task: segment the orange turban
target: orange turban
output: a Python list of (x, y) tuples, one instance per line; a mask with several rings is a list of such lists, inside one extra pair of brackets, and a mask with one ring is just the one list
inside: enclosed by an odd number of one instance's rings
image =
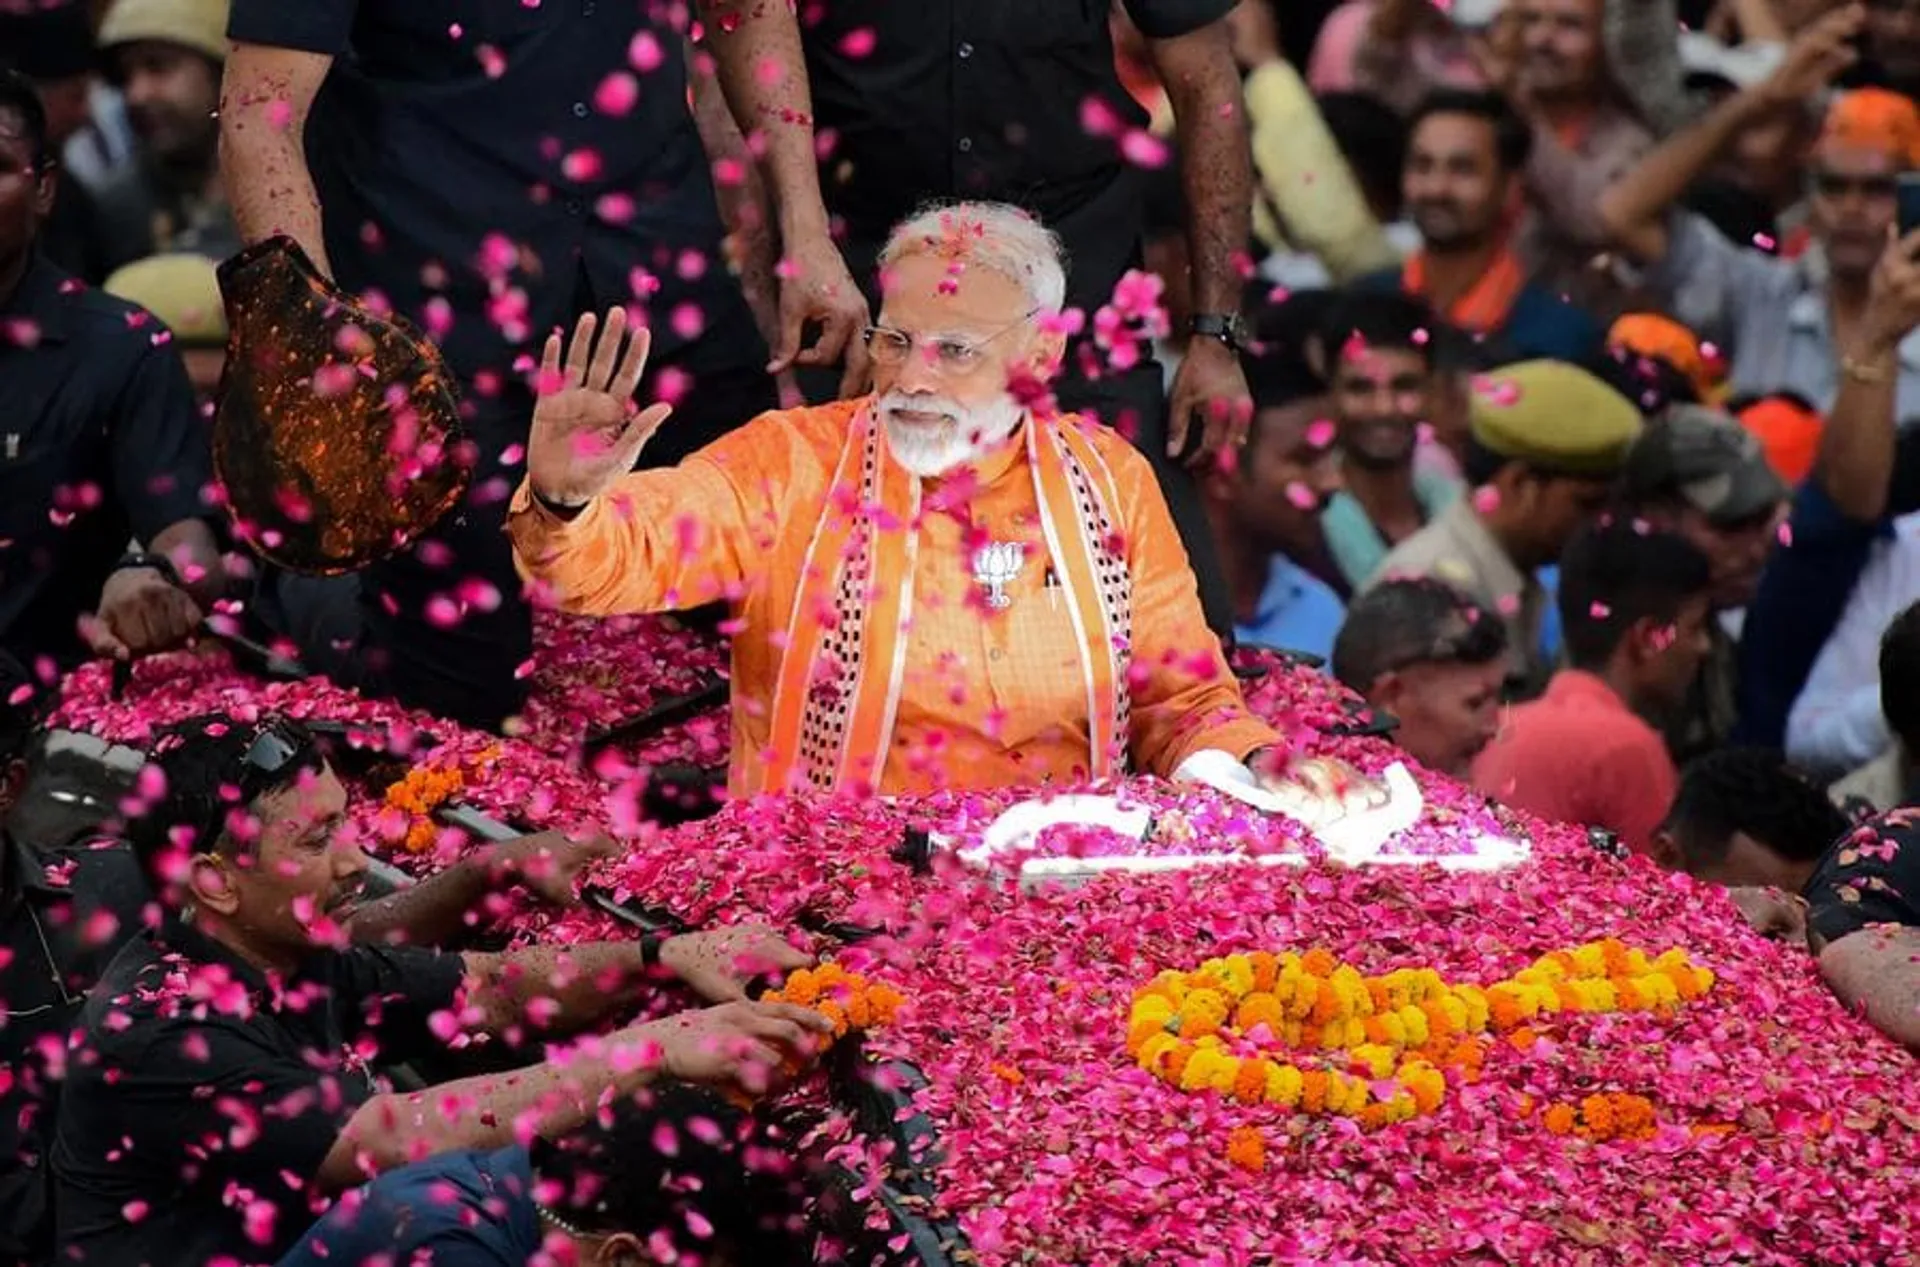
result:
[(1920, 166), (1920, 109), (1906, 95), (1879, 88), (1862, 88), (1846, 92), (1833, 100), (1826, 115), (1821, 139), (1845, 145), (1891, 153), (1904, 167)]
[(1704, 344), (1693, 331), (1675, 320), (1660, 314), (1643, 312), (1624, 315), (1614, 323), (1605, 341), (1610, 349), (1624, 348), (1640, 356), (1656, 358), (1669, 364), (1689, 381), (1703, 402), (1717, 402), (1722, 396), (1721, 384), (1724, 374), (1724, 364), (1717, 351)]
[(1762, 399), (1742, 411), (1739, 416), (1740, 423), (1759, 440), (1768, 463), (1779, 476), (1790, 485), (1797, 485), (1805, 479), (1814, 465), (1824, 424), (1820, 415), (1796, 400), (1777, 396)]

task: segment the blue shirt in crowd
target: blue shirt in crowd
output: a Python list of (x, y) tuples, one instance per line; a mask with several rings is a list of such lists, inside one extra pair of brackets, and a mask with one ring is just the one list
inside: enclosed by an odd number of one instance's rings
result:
[(534, 1180), (528, 1151), (515, 1145), (492, 1152), (468, 1151), (445, 1154), (385, 1174), (343, 1198), (281, 1258), (277, 1267), (349, 1267), (378, 1262), (405, 1264), (427, 1261), (447, 1267), (524, 1267), (538, 1253), (543, 1237), (533, 1198)]
[(1346, 613), (1343, 602), (1332, 588), (1279, 552), (1271, 557), (1267, 581), (1251, 621), (1234, 625), (1237, 643), (1308, 653), (1325, 659), (1331, 656), (1333, 645)]

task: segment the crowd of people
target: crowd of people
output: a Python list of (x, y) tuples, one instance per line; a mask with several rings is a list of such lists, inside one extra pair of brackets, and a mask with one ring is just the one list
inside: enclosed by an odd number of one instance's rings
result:
[[(765, 5), (469, 0), (0, 0), (0, 607), (7, 804), (63, 677), (93, 658), (127, 663), (194, 643), (217, 616), (337, 683), (482, 729), (506, 726), (525, 704), (535, 604), (595, 615), (672, 610), (732, 641), (730, 792), (896, 795), (1149, 774), (1362, 812), (1381, 791), (1346, 768), (1302, 759), (1244, 704), (1229, 662), (1236, 646), (1306, 654), (1386, 716), (1409, 757), (1512, 808), (1591, 827), (1659, 865), (1728, 887), (1756, 925), (1804, 939), (1836, 993), (1899, 1043), (1920, 1037), (1920, 335), (1920, 0), (1291, 0)], [(161, 737), (128, 821), (79, 845), (10, 837), (1, 860), (0, 1254), (59, 1263), (313, 1262), (475, 1246), (517, 1263), (555, 1235), (597, 1263), (718, 1245), (734, 1262), (789, 1262), (801, 1244), (794, 1139), (719, 1095), (817, 1051), (818, 1013), (746, 1000), (748, 979), (806, 962), (770, 928), (500, 956), (440, 950), (487, 894), (514, 886), (559, 903), (608, 842), (529, 836), (375, 903), (326, 752), (301, 726), (206, 717)], [(356, 571), (320, 577), (284, 565), (222, 497), (216, 426), (243, 376), (291, 435), (338, 363), (377, 378), (341, 320), (416, 347), (458, 398), (458, 500)], [(269, 350), (244, 326), (246, 261), (297, 257), (325, 304), (269, 320), (310, 330)], [(625, 1013), (655, 978), (676, 978), (710, 1003), (537, 1064), (528, 1031), (583, 1030)], [(387, 1080), (459, 1032), (518, 1062), (400, 1093)]]

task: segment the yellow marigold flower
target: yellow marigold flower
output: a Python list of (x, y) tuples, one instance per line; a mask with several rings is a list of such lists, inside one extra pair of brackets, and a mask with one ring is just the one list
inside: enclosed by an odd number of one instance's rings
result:
[(1430, 1032), (1425, 1014), (1417, 1007), (1410, 1005), (1399, 1010), (1398, 1016), (1406, 1035), (1407, 1046), (1420, 1046), (1429, 1040)]
[(1418, 1113), (1425, 1114), (1435, 1111), (1443, 1100), (1445, 1091), (1445, 1078), (1439, 1071), (1430, 1065), (1422, 1064), (1403, 1071), (1401, 1080), (1412, 1100)]
[(1252, 965), (1248, 957), (1242, 953), (1226, 957), (1221, 963), (1219, 974), (1226, 985), (1232, 997), (1241, 997), (1251, 992), (1254, 988), (1254, 975)]
[(1290, 1110), (1299, 1103), (1304, 1087), (1303, 1075), (1299, 1069), (1292, 1064), (1275, 1064), (1270, 1067), (1267, 1073), (1267, 1084), (1265, 1095), (1267, 1102)]
[(1589, 943), (1574, 950), (1570, 956), (1577, 974), (1591, 977), (1604, 976), (1608, 970), (1607, 958), (1603, 946), (1598, 943)]
[(1264, 1145), (1258, 1130), (1251, 1126), (1244, 1125), (1234, 1128), (1229, 1135), (1227, 1156), (1233, 1164), (1252, 1173), (1260, 1173), (1265, 1167)]
[(1193, 990), (1182, 1003), (1179, 1015), (1179, 1032), (1183, 1037), (1194, 1038), (1217, 1032), (1227, 1018), (1228, 1006), (1225, 998), (1214, 990)]
[(1222, 1058), (1217, 1051), (1195, 1047), (1180, 1073), (1178, 1085), (1182, 1091), (1197, 1091), (1206, 1088), (1210, 1083), (1215, 1069)]
[(1231, 1094), (1238, 1080), (1241, 1066), (1244, 1062), (1239, 1057), (1223, 1054), (1218, 1057), (1218, 1062), (1209, 1066), (1208, 1089), (1224, 1095)]
[(1368, 1070), (1370, 1076), (1375, 1079), (1383, 1079), (1390, 1076), (1395, 1066), (1396, 1054), (1392, 1048), (1376, 1044), (1362, 1044), (1354, 1048), (1351, 1054), (1356, 1061)]
[(1387, 1042), (1397, 1048), (1405, 1048), (1408, 1044), (1406, 1028), (1397, 1011), (1384, 1014), (1377, 1018), (1385, 1033)]
[(1138, 998), (1134, 1001), (1131, 1011), (1131, 1018), (1137, 1021), (1149, 1020), (1162, 1025), (1174, 1015), (1175, 1009), (1171, 1001), (1165, 995), (1155, 994)]

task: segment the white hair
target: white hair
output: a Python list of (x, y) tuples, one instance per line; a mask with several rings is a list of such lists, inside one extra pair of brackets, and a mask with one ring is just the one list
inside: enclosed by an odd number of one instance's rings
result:
[(993, 202), (955, 202), (925, 206), (893, 229), (878, 261), (883, 272), (905, 257), (926, 253), (961, 259), (1004, 276), (1020, 285), (1035, 308), (1052, 314), (1061, 311), (1065, 305), (1066, 283), (1064, 251), (1058, 237), (1027, 211), (1010, 204)]

